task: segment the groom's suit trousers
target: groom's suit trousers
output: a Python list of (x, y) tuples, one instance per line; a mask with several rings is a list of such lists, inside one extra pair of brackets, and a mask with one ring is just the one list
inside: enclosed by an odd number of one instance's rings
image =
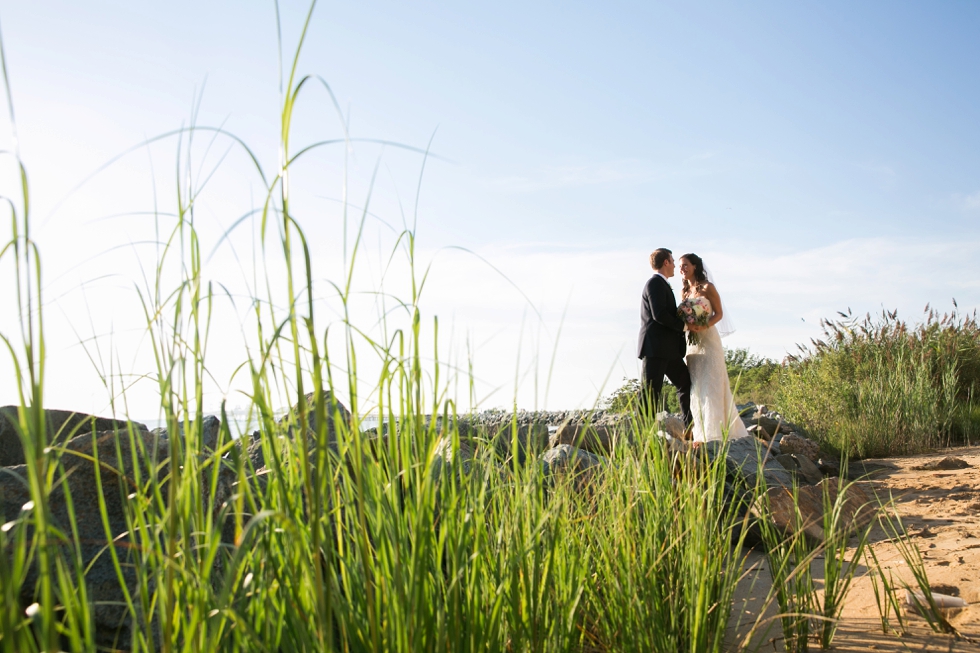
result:
[(665, 375), (676, 388), (683, 420), (689, 426), (692, 422), (690, 403), (690, 396), (691, 382), (689, 370), (683, 359), (671, 359), (652, 357), (647, 357), (642, 360), (643, 372), (643, 387), (648, 395), (647, 400), (652, 399), (654, 408), (659, 410), (662, 400), (662, 393)]

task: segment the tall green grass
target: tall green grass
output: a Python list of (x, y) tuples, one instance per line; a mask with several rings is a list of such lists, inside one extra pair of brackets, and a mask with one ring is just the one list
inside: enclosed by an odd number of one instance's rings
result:
[[(155, 365), (156, 394), (170, 437), (163, 439), (132, 427), (112, 435), (55, 444), (44, 418), (43, 271), (31, 233), (27, 176), (16, 150), (18, 196), (10, 201), (12, 233), (0, 256), (16, 286), (21, 334), (2, 335), (21, 389), (17, 427), (27, 462), (22, 471), (29, 497), (17, 517), (0, 527), (0, 651), (446, 651), (636, 651), (714, 653), (724, 650), (736, 584), (743, 575), (747, 512), (727, 495), (725, 455), (710, 460), (699, 451), (674, 455), (655, 435), (658, 426), (649, 414), (622, 423), (621, 442), (632, 442), (590, 468), (547, 474), (540, 459), (502, 458), (483, 434), (462, 433), (452, 392), (454, 370), (440, 358), (439, 320), (425, 317), (422, 292), (428, 272), (416, 261), (416, 229), (406, 227), (389, 258), (407, 259), (409, 295), (393, 299), (378, 290), (404, 319), (384, 308), (374, 330), (351, 320), (355, 273), (368, 207), (349, 222), (354, 244), (345, 252), (343, 276), (326, 282), (341, 300), (341, 320), (326, 328), (316, 320), (311, 248), (290, 201), (290, 171), (307, 148), (293, 150), (290, 137), (294, 109), (315, 78), (296, 74), (312, 6), (282, 86), (280, 152), (272, 174), (246, 149), (267, 186), (260, 210), (262, 252), (283, 262), (286, 272), (280, 288), (270, 279), (249, 298), (251, 337), (238, 370), (249, 382), (248, 400), (265, 466), (256, 471), (249, 455), (250, 437), (235, 439), (225, 415), (215, 441), (205, 437), (204, 400), (212, 322), (219, 310), (218, 280), (205, 276), (195, 212), (197, 193), (186, 161), (179, 158), (176, 214), (140, 300)], [(86, 558), (70, 482), (82, 465), (92, 469), (101, 546), (96, 561)], [(90, 576), (96, 562), (105, 561), (111, 577), (96, 588)], [(812, 611), (809, 585), (784, 600)], [(373, 435), (361, 430), (360, 418), (371, 412), (384, 420)], [(178, 131), (181, 152), (188, 152), (198, 127)], [(296, 409), (285, 421), (274, 417), (284, 395)], [(105, 603), (106, 583), (118, 587), (118, 602)], [(127, 396), (121, 391), (108, 399), (124, 413)], [(121, 533), (111, 518), (118, 505), (125, 523)], [(351, 417), (341, 410), (335, 397), (345, 397)], [(793, 631), (804, 648), (809, 631)], [(360, 369), (380, 370), (370, 381)], [(773, 532), (773, 550), (784, 544)]]
[(844, 313), (839, 321), (824, 320), (825, 336), (781, 369), (774, 392), (776, 404), (788, 419), (805, 427), (811, 434), (830, 447), (849, 456), (864, 457), (918, 453), (959, 441), (973, 441), (980, 432), (980, 421), (976, 420), (980, 387), (980, 328), (974, 315), (960, 315), (956, 311), (942, 316), (930, 309), (921, 323), (910, 326), (894, 312), (858, 319)]
[[(366, 210), (351, 222), (354, 235), (342, 278), (328, 282), (342, 302), (341, 346), (329, 346), (325, 328), (317, 323), (310, 245), (290, 202), (290, 172), (302, 152), (291, 145), (292, 115), (305, 89), (319, 80), (296, 73), (312, 7), (283, 85), (279, 160), (268, 180), (261, 211), (263, 253), (280, 257), (287, 271), (281, 288), (266, 280), (266, 294), (251, 297), (253, 338), (238, 369), (249, 379), (249, 401), (266, 467), (254, 470), (245, 447), (223, 418), (217, 441), (205, 446), (204, 396), (212, 321), (218, 309), (217, 281), (205, 276), (195, 215), (197, 191), (185, 166), (178, 169), (177, 214), (140, 300), (155, 361), (156, 390), (169, 439), (130, 428), (110, 439), (53, 446), (43, 418), (44, 358), (41, 264), (31, 237), (27, 177), (21, 165), (20, 198), (11, 204), (13, 233), (1, 255), (16, 271), (22, 334), (4, 338), (22, 389), (18, 427), (26, 455), (30, 500), (19, 517), (0, 530), (0, 650), (265, 651), (624, 651), (721, 652), (743, 559), (740, 544), (746, 526), (739, 510), (724, 500), (725, 459), (675, 458), (655, 439), (656, 423), (643, 416), (627, 427), (638, 449), (622, 449), (591, 472), (546, 475), (539, 461), (500, 460), (492, 446), (460, 436), (450, 369), (439, 357), (438, 320), (424, 318), (422, 297), (426, 273), (415, 259), (415, 227), (402, 232), (395, 252), (408, 260), (410, 294), (393, 302), (408, 319), (399, 322), (382, 315), (380, 330), (362, 329), (349, 317)], [(67, 523), (52, 522), (51, 510), (70, 483), (70, 468), (92, 465), (104, 544), (98, 558), (108, 560), (122, 600), (112, 606), (93, 599), (69, 493)], [(371, 440), (358, 421), (366, 413), (381, 415), (386, 423)], [(284, 393), (298, 409), (284, 422), (273, 417)], [(360, 371), (365, 354), (375, 357), (380, 373), (369, 383)], [(120, 620), (120, 640), (106, 641), (106, 613)], [(116, 502), (124, 508), (125, 533), (115, 530), (109, 513)], [(187, 152), (198, 128), (180, 131), (180, 146)], [(353, 416), (348, 420), (332, 398), (344, 396)], [(126, 395), (109, 398), (124, 412)], [(433, 342), (435, 357), (423, 354)]]

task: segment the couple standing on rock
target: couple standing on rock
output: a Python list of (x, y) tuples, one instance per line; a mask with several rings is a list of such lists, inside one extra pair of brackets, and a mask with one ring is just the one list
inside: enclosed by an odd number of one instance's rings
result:
[[(748, 433), (738, 414), (732, 396), (721, 338), (733, 330), (725, 324), (721, 300), (717, 290), (709, 278), (702, 260), (695, 254), (685, 254), (680, 259), (680, 272), (683, 279), (682, 305), (680, 311), (668, 279), (675, 274), (675, 262), (670, 249), (659, 248), (650, 255), (650, 262), (655, 272), (643, 289), (641, 304), (641, 322), (637, 355), (643, 362), (642, 406), (652, 414), (652, 406), (661, 407), (663, 382), (665, 375), (676, 388), (683, 418), (695, 441), (704, 441), (748, 437)], [(690, 317), (695, 313), (701, 315), (701, 320)]]

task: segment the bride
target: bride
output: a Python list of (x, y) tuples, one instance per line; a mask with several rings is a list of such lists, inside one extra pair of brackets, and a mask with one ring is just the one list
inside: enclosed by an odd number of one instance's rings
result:
[[(693, 440), (704, 441), (740, 438), (749, 436), (734, 403), (726, 367), (724, 350), (717, 324), (723, 320), (722, 304), (717, 290), (706, 274), (702, 258), (690, 252), (681, 257), (680, 271), (683, 278), (683, 300), (701, 302), (711, 317), (706, 327), (690, 326), (690, 331), (698, 334), (697, 343), (692, 343), (689, 337), (686, 360), (692, 382), (691, 395), (691, 414), (693, 418)], [(732, 330), (727, 328), (725, 335)]]

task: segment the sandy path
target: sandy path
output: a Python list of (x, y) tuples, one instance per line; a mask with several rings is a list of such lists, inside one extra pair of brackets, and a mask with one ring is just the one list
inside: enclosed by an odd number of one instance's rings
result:
[[(885, 500), (892, 496), (906, 528), (921, 551), (930, 582), (935, 591), (960, 597), (971, 605), (948, 619), (965, 638), (958, 642), (950, 636), (933, 634), (924, 619), (915, 614), (905, 617), (909, 633), (903, 637), (883, 634), (871, 583), (862, 565), (848, 595), (833, 651), (980, 651), (980, 447), (962, 447), (934, 454), (867, 461), (870, 466), (882, 466), (865, 484)], [(751, 552), (748, 563), (749, 572), (739, 588), (729, 639), (730, 647), (735, 649), (756, 619), (771, 583), (764, 557), (759, 552)], [(905, 580), (914, 586), (913, 577), (901, 556), (880, 528), (872, 532), (872, 546), (883, 567), (892, 571), (896, 581)], [(959, 470), (926, 471), (910, 469), (948, 455), (965, 460), (971, 467)], [(765, 634), (757, 633), (753, 640), (760, 643), (759, 651), (783, 651), (778, 625)], [(817, 560), (813, 569), (815, 578), (822, 578), (822, 561)], [(770, 605), (766, 616), (776, 615), (775, 607)], [(814, 641), (810, 650), (820, 650)]]

